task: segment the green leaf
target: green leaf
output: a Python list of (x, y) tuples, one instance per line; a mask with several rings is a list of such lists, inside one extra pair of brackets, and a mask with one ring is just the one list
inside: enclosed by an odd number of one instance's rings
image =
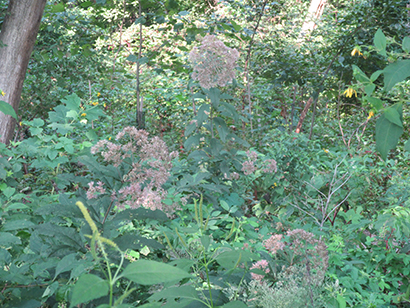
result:
[(17, 117), (16, 113), (11, 105), (4, 101), (0, 101), (0, 111), (7, 115), (9, 115), (13, 117), (14, 119), (18, 120)]
[(373, 41), (376, 48), (376, 49), (379, 53), (380, 54), (385, 56), (386, 54), (386, 50), (387, 42), (386, 38), (381, 29), (378, 29), (376, 33), (375, 34), (374, 39)]
[(225, 122), (222, 118), (218, 117), (214, 117), (214, 122), (222, 142), (226, 143), (226, 138), (229, 132), (229, 130)]
[[(403, 132), (403, 128), (397, 125), (392, 123), (391, 121), (387, 119), (385, 114), (382, 114), (376, 123), (376, 150), (380, 153), (381, 157), (385, 160), (389, 151), (395, 148), (399, 140), (399, 139)], [(401, 120), (402, 116), (401, 104), (398, 104), (391, 107), (392, 108), (396, 108), (396, 110), (399, 114)]]
[(143, 285), (150, 285), (167, 282), (178, 281), (182, 279), (192, 277), (190, 274), (178, 268), (162, 263), (154, 261), (144, 260), (138, 260), (128, 265), (124, 270), (122, 275), (130, 280)]
[(8, 199), (15, 193), (16, 189), (11, 187), (7, 187), (1, 191), (3, 192), (3, 193), (6, 197)]
[(234, 302), (230, 302), (220, 307), (223, 308), (247, 308), (248, 306), (244, 303), (240, 301), (232, 301)]
[(52, 5), (51, 12), (54, 13), (59, 13), (64, 11), (65, 9), (64, 3), (63, 2), (56, 4)]
[(184, 149), (188, 151), (193, 146), (197, 146), (201, 137), (201, 135), (193, 135), (195, 136), (190, 136), (184, 143)]
[(399, 60), (389, 65), (383, 70), (384, 74), (384, 85), (386, 92), (389, 92), (395, 84), (402, 81), (408, 77), (410, 76), (410, 60)]
[(408, 36), (407, 36), (403, 39), (402, 46), (403, 50), (407, 53), (410, 53), (410, 37)]
[(383, 108), (383, 101), (381, 99), (368, 96), (366, 98), (367, 100), (377, 111)]
[(108, 294), (109, 288), (108, 282), (95, 275), (91, 274), (85, 274), (80, 277), (73, 288), (71, 302), (69, 307), (73, 307), (76, 305), (90, 301), (104, 296)]
[(383, 70), (379, 70), (375, 71), (371, 76), (370, 79), (372, 82), (376, 81), (379, 76), (383, 73)]
[(402, 122), (400, 118), (400, 115), (394, 107), (394, 106), (392, 107), (388, 107), (390, 108), (385, 109), (384, 113), (387, 119), (392, 123), (397, 125), (401, 127), (403, 127)]
[(10, 244), (17, 245), (21, 244), (21, 239), (15, 236), (10, 233), (4, 232), (0, 232), (0, 246), (9, 246)]
[(190, 286), (177, 286), (179, 287), (174, 287), (166, 288), (158, 292), (156, 292), (147, 300), (151, 301), (153, 300), (170, 299), (182, 298), (191, 299), (199, 299), (197, 293), (197, 292), (194, 287)]
[(371, 81), (361, 69), (355, 65), (352, 65), (354, 77), (360, 82), (364, 84), (369, 84), (367, 83), (371, 82)]
[(409, 152), (410, 152), (410, 139), (408, 140), (407, 140), (404, 146), (404, 149)]
[(336, 300), (337, 298), (338, 305), (339, 303), (339, 308), (346, 308), (346, 302), (342, 295), (338, 294)]
[(242, 28), (241, 26), (237, 24), (234, 20), (231, 20), (231, 23), (233, 27), (236, 31), (240, 31)]

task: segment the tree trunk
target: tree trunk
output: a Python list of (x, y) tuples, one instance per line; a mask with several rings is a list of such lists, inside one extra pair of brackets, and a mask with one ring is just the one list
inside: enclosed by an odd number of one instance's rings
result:
[(310, 7), (309, 5), (308, 13), (302, 26), (301, 32), (299, 37), (299, 41), (302, 41), (305, 36), (316, 28), (316, 24), (315, 21), (319, 19), (323, 13), (327, 0), (311, 0)]
[[(41, 19), (45, 6), (47, 0), (9, 0), (7, 14), (0, 32), (0, 90), (4, 92), (5, 96), (0, 96), (0, 100), (5, 101), (12, 106), (17, 114), (24, 80), (30, 56), (35, 43)], [(8, 144), (13, 136), (16, 121), (10, 116), (0, 112), (0, 142)]]

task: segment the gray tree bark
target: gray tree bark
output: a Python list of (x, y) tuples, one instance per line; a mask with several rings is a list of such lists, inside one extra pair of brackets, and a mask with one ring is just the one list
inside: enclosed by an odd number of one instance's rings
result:
[[(9, 0), (7, 14), (1, 29), (0, 36), (0, 90), (4, 92), (4, 96), (0, 95), (0, 99), (11, 105), (17, 113), (18, 111), (23, 84), (30, 56), (35, 43), (41, 20), (47, 0)], [(16, 121), (10, 116), (0, 112), (0, 142), (7, 144), (13, 137)]]

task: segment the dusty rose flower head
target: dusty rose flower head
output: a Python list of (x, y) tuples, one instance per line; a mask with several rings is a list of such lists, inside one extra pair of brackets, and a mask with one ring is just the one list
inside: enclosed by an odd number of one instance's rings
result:
[(203, 88), (208, 89), (218, 86), (223, 86), (232, 81), (235, 76), (235, 64), (239, 57), (239, 52), (235, 49), (228, 47), (214, 35), (206, 35), (202, 40), (201, 46), (193, 48), (189, 55), (189, 61), (192, 63), (194, 71), (192, 75), (192, 79), (199, 81), (199, 83)]
[[(177, 156), (177, 152), (169, 153), (168, 149), (164, 141), (157, 137), (149, 138), (148, 133), (143, 130), (139, 130), (134, 127), (127, 127), (117, 134), (115, 143), (105, 140), (100, 141), (91, 149), (91, 153), (95, 154), (100, 153), (106, 163), (119, 167), (123, 162), (132, 167), (123, 177), (124, 185), (117, 193), (114, 190), (111, 195), (113, 201), (115, 200), (118, 207), (123, 208), (127, 205), (132, 208), (137, 208), (141, 206), (154, 210), (159, 209), (167, 213), (172, 213), (175, 209), (176, 204), (171, 207), (163, 205), (162, 200), (167, 196), (166, 192), (162, 187), (170, 176), (169, 171), (172, 167), (172, 159)], [(104, 193), (105, 191), (100, 181), (98, 187), (94, 187), (94, 183), (90, 182), (87, 194), (88, 199), (96, 198), (98, 193)]]
[(265, 162), (264, 160), (265, 168), (262, 170), (266, 173), (270, 173), (277, 172), (277, 164), (275, 160), (273, 159), (267, 159)]
[(243, 162), (241, 171), (242, 170), (243, 171), (245, 175), (249, 175), (255, 172), (257, 169), (253, 162), (248, 160), (248, 161)]
[(283, 236), (281, 235), (283, 234), (273, 234), (268, 240), (264, 241), (264, 245), (267, 250), (272, 254), (274, 254), (279, 250), (283, 250), (285, 246), (285, 244), (281, 241)]
[[(258, 269), (263, 270), (266, 274), (270, 272), (268, 261), (264, 260), (260, 260), (253, 264), (250, 269)], [(251, 278), (260, 282), (264, 279), (264, 275), (262, 275), (254, 273), (251, 272)]]

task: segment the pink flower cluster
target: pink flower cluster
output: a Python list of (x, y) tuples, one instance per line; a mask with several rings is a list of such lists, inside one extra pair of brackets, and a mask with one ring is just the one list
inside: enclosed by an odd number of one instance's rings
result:
[(189, 55), (189, 61), (192, 63), (194, 71), (192, 75), (192, 79), (199, 81), (199, 83), (203, 88), (208, 89), (218, 86), (223, 86), (232, 81), (235, 76), (235, 70), (236, 62), (239, 57), (239, 52), (235, 49), (228, 47), (214, 35), (206, 35), (202, 40), (201, 46), (193, 48)]
[[(166, 197), (166, 193), (162, 187), (169, 177), (169, 171), (172, 167), (172, 159), (177, 156), (177, 152), (169, 153), (168, 149), (164, 141), (157, 137), (149, 138), (147, 132), (133, 127), (126, 127), (116, 136), (117, 144), (106, 140), (101, 140), (91, 149), (91, 153), (95, 154), (100, 153), (105, 162), (112, 164), (117, 167), (124, 163), (131, 164), (131, 169), (123, 178), (126, 185), (118, 191), (117, 195), (114, 191), (112, 195), (116, 197), (118, 208), (123, 208), (127, 205), (132, 208), (137, 208), (141, 206), (154, 210), (159, 209), (169, 213), (176, 209), (163, 205), (162, 200)], [(91, 181), (87, 195), (89, 199), (97, 197), (97, 193), (106, 193), (100, 181), (96, 188)]]
[[(258, 269), (263, 270), (267, 275), (270, 271), (268, 261), (264, 260), (260, 260), (253, 264), (250, 269)], [(264, 275), (262, 275), (254, 273), (251, 272), (251, 278), (260, 282), (264, 279)]]

